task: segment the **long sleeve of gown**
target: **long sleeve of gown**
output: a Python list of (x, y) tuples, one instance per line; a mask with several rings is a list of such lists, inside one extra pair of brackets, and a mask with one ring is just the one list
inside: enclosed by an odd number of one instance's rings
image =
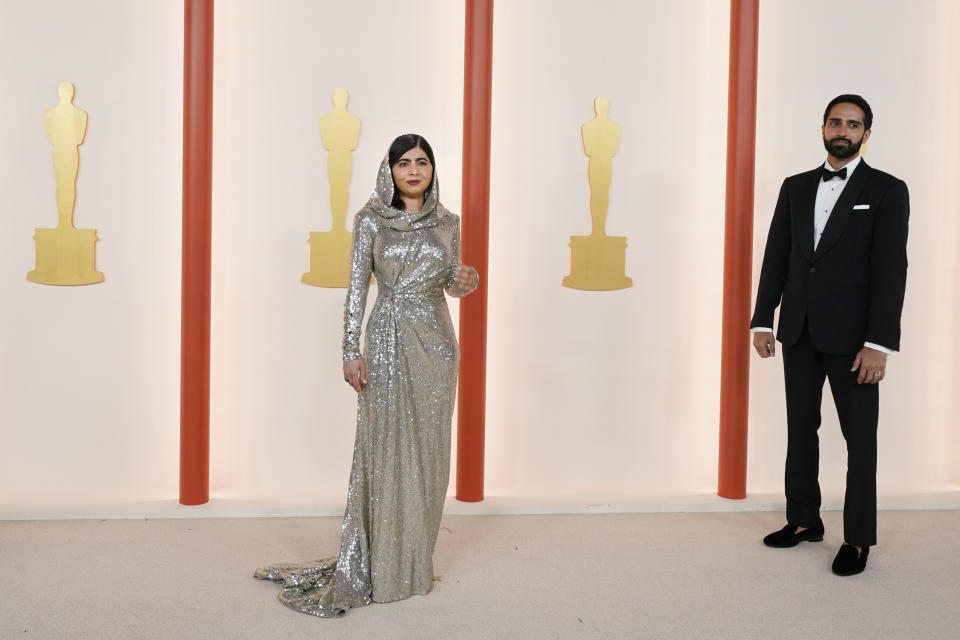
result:
[(458, 217), (452, 239), (452, 263), (451, 274), (448, 279), (446, 286), (446, 292), (453, 297), (463, 297), (471, 293), (476, 289), (479, 282), (470, 288), (461, 288), (456, 279), (456, 270), (461, 262), (461, 245), (460, 222)]
[(350, 280), (345, 303), (343, 339), (343, 360), (347, 361), (361, 358), (360, 338), (370, 279), (373, 268), (373, 246), (375, 222), (370, 214), (362, 212), (355, 217), (351, 258)]

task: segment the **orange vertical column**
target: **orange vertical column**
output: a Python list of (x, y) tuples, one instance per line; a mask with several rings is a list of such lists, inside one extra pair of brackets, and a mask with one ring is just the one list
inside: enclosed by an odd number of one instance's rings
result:
[(747, 426), (750, 342), (749, 328), (752, 272), (752, 253), (758, 40), (758, 0), (731, 0), (726, 193), (722, 328), (720, 427), (718, 493), (721, 497), (739, 499), (746, 497)]
[(204, 504), (209, 500), (209, 406), (211, 226), (213, 56), (214, 0), (185, 0), (184, 41), (184, 102), (183, 125), (181, 371), (180, 503), (186, 505)]
[(458, 500), (472, 502), (484, 500), (484, 464), (487, 286), (491, 112), (493, 0), (466, 0), (464, 75), (464, 113), (462, 199), (462, 262), (476, 267), (480, 278), (479, 287), (474, 293), (462, 300), (460, 308), (460, 329), (461, 361), (459, 382), (456, 496)]

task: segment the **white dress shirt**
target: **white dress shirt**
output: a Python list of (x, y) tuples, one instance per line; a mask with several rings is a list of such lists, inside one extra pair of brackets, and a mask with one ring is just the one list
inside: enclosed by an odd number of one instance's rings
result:
[[(846, 178), (834, 177), (827, 181), (819, 180), (815, 203), (814, 216), (814, 252), (816, 249), (831, 213), (843, 190), (861, 161), (861, 157), (858, 155), (846, 165)], [(825, 169), (833, 171), (828, 161), (823, 164)]]
[[(846, 165), (846, 178), (834, 177), (826, 181), (819, 178), (814, 211), (814, 251), (815, 251), (834, 207), (853, 173), (862, 160), (859, 154)], [(888, 354), (895, 353), (895, 351), (875, 343), (865, 342), (863, 346)], [(773, 332), (772, 328), (762, 327), (754, 327), (751, 332)], [(833, 167), (825, 160), (824, 168), (833, 172)]]

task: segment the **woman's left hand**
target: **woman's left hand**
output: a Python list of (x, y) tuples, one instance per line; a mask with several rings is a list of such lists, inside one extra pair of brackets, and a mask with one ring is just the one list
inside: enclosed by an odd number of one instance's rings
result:
[(479, 284), (479, 275), (474, 267), (460, 264), (457, 268), (455, 273), (455, 277), (457, 284), (461, 289), (466, 291), (473, 290)]

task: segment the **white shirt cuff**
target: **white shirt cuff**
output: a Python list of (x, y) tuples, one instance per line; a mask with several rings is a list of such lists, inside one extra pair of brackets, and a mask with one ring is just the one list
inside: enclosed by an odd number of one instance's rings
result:
[(873, 343), (869, 342), (865, 342), (864, 346), (881, 352), (887, 354), (892, 354), (896, 353), (896, 351), (880, 345)]
[[(896, 351), (874, 343), (869, 342), (865, 342), (864, 346), (881, 352), (887, 354), (892, 354), (897, 353)], [(767, 333), (773, 333), (773, 329), (766, 327), (755, 327), (750, 329), (752, 333), (766, 332)]]

